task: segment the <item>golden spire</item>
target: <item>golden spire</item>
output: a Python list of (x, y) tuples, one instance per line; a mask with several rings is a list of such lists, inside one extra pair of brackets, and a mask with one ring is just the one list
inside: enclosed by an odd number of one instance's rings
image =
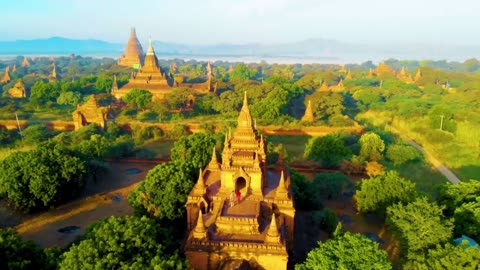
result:
[(277, 198), (284, 199), (288, 199), (288, 191), (286, 187), (284, 175), (284, 171), (282, 169), (281, 173), (278, 186), (276, 190), (275, 197)]
[(5, 72), (10, 72), (10, 66), (7, 66), (5, 70)]
[(422, 77), (422, 74), (420, 68), (418, 68), (414, 79), (416, 81), (414, 82), (418, 82)]
[(203, 219), (201, 210), (199, 208), (199, 212), (196, 225), (193, 231), (193, 237), (197, 239), (200, 239), (207, 238), (207, 233)]
[(265, 240), (266, 243), (271, 243), (280, 244), (280, 235), (278, 232), (278, 228), (277, 226), (275, 214), (274, 215), (273, 213), (271, 222), (266, 235)]
[(21, 64), (22, 67), (30, 66), (30, 64), (26, 56), (24, 56), (24, 58)]
[(204, 182), (202, 169), (200, 168), (199, 176), (197, 182), (194, 187), (193, 190), (193, 194), (196, 195), (200, 196), (204, 195), (206, 191), (206, 187)]
[(315, 122), (315, 119), (313, 111), (311, 104), (311, 102), (309, 99), (303, 118), (302, 116), (301, 121)]
[(51, 64), (53, 65), (53, 69), (50, 76), (51, 77), (56, 79), (57, 78), (56, 67), (55, 63)]
[(352, 78), (352, 74), (350, 69), (349, 69), (345, 77), (345, 80), (351, 80)]
[(210, 163), (208, 165), (208, 169), (211, 170), (217, 170), (219, 169), (219, 165), (217, 160), (215, 147), (214, 145), (213, 150), (212, 157)]
[(327, 82), (326, 81), (325, 79), (322, 84), (318, 90), (319, 91), (329, 91), (329, 86)]
[(247, 93), (245, 90), (244, 94), (244, 98), (242, 108), (240, 112), (240, 114), (238, 118), (238, 124), (237, 128), (253, 128), (252, 123), (252, 119), (248, 104)]
[(16, 64), (14, 64), (12, 70), (12, 72), (16, 72), (17, 71)]
[(149, 43), (147, 53), (146, 55), (155, 55), (154, 49), (153, 49), (151, 37), (149, 37)]
[(4, 75), (1, 81), (0, 82), (3, 83), (8, 83), (11, 79), (9, 73), (9, 69), (8, 71), (6, 67), (6, 69)]

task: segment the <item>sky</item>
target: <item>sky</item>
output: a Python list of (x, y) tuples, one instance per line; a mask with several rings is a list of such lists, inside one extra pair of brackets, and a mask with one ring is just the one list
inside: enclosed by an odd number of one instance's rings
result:
[(45, 38), (56, 36), (84, 39), (96, 39), (124, 43), (128, 39), (130, 27), (136, 27), (138, 37), (142, 43), (151, 36), (153, 40), (191, 44), (210, 44), (225, 43), (234, 44), (257, 43), (265, 44), (286, 43), (318, 38), (365, 44), (383, 43), (480, 45), (480, 0), (340, 0), (211, 0), (19, 0), (0, 0), (0, 16), (2, 23), (0, 29), (0, 41)]

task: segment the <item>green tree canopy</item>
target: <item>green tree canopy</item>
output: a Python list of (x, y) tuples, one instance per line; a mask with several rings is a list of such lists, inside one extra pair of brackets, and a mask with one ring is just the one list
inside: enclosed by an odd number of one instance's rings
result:
[(365, 270), (380, 269), (385, 270), (392, 269), (386, 251), (379, 249), (379, 245), (361, 234), (346, 232), (345, 234), (337, 236), (324, 242), (318, 242), (319, 246), (308, 253), (307, 259), (304, 263), (295, 265), (295, 270), (358, 270)]
[(403, 178), (395, 171), (389, 171), (367, 179), (363, 179), (358, 186), (354, 198), (356, 202), (356, 207), (359, 212), (377, 212), (384, 214), (387, 208), (388, 207), (396, 203), (408, 203), (414, 200), (416, 196), (416, 192), (415, 183)]
[(60, 265), (59, 269), (129, 269), (173, 269), (178, 270), (187, 268), (186, 261), (178, 256), (178, 254), (169, 252), (169, 242), (172, 240), (167, 237), (166, 233), (156, 221), (145, 217), (140, 218), (132, 216), (118, 218), (111, 217), (93, 224), (88, 229), (82, 240), (78, 244), (74, 244), (68, 251), (64, 253), (64, 258)]
[(360, 156), (365, 159), (371, 161), (377, 161), (381, 160), (383, 155), (383, 151), (385, 150), (385, 144), (384, 142), (379, 135), (373, 132), (369, 132), (362, 135), (359, 140), (360, 148)]
[(390, 145), (387, 147), (386, 156), (390, 161), (392, 161), (394, 165), (400, 165), (406, 163), (410, 161), (414, 161), (420, 157), (418, 150), (414, 147), (408, 144), (401, 144), (397, 143), (397, 144)]
[(130, 106), (135, 107), (139, 109), (144, 109), (152, 100), (153, 95), (150, 91), (143, 89), (131, 89), (122, 99)]
[(86, 165), (84, 161), (77, 157), (69, 150), (62, 145), (57, 144), (53, 141), (49, 141), (39, 145), (35, 150), (27, 152), (16, 152), (0, 162), (0, 194), (4, 194), (7, 197), (8, 201), (18, 208), (27, 211), (36, 208), (47, 207), (63, 201), (70, 198), (75, 192), (80, 190), (84, 184), (84, 177), (87, 171)]
[(249, 68), (246, 64), (241, 63), (236, 65), (235, 65), (234, 69), (230, 74), (229, 76), (230, 80), (249, 80), (254, 79), (257, 74), (257, 71), (254, 69)]
[(446, 215), (454, 218), (455, 230), (455, 235), (459, 236), (466, 235), (474, 239), (480, 243), (480, 181), (476, 180), (469, 180), (471, 181), (461, 182), (457, 184), (447, 184), (441, 189), (439, 201), (446, 206)]
[(309, 139), (305, 148), (304, 155), (307, 159), (318, 161), (325, 167), (334, 167), (340, 163), (343, 159), (348, 159), (351, 154), (350, 149), (345, 146), (343, 139), (342, 139), (337, 135), (330, 134), (322, 137), (313, 137)]
[(403, 269), (408, 270), (433, 270), (456, 269), (480, 269), (480, 250), (474, 247), (467, 248), (462, 245), (457, 246), (447, 243), (445, 246), (437, 245), (437, 247), (428, 250), (425, 255), (420, 255), (413, 259), (408, 261), (403, 265)]
[(168, 219), (172, 220), (182, 217), (185, 211), (185, 205), (188, 194), (191, 191), (198, 176), (198, 171), (191, 163), (181, 162), (169, 162), (160, 164), (149, 171), (144, 181), (139, 184), (133, 192), (128, 195), (128, 200), (137, 213), (144, 214), (161, 219)]
[(393, 229), (394, 234), (398, 236), (403, 252), (406, 252), (407, 258), (412, 258), (430, 248), (434, 247), (451, 239), (453, 227), (453, 221), (444, 217), (443, 213), (443, 208), (434, 203), (429, 202), (424, 196), (406, 205), (401, 203), (393, 205), (387, 208), (387, 222)]
[(175, 142), (171, 150), (171, 159), (174, 161), (187, 161), (191, 163), (196, 169), (204, 168), (208, 164), (212, 157), (212, 151), (216, 144), (215, 136), (201, 133), (196, 133), (189, 135), (180, 137), (180, 139)]

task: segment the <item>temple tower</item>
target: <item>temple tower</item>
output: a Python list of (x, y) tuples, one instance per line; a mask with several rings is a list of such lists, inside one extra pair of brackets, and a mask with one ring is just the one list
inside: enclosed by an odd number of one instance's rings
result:
[(311, 103), (311, 101), (309, 100), (304, 114), (302, 118), (301, 117), (301, 121), (311, 122), (315, 122), (315, 119)]
[(26, 56), (24, 56), (24, 58), (21, 64), (22, 67), (26, 67), (31, 65), (30, 64)]
[(15, 84), (13, 87), (8, 90), (8, 95), (13, 98), (22, 98), (26, 97), (26, 88), (24, 83), (22, 79), (19, 79)]
[(132, 28), (131, 31), (129, 39), (125, 48), (124, 54), (122, 55), (118, 61), (118, 65), (122, 66), (133, 67), (137, 67), (141, 65), (142, 63), (143, 53), (144, 55), (143, 50), (141, 45), (137, 38), (135, 28)]
[(11, 79), (9, 72), (9, 68), (7, 65), (7, 69), (6, 67), (5, 72), (3, 76), (1, 81), (0, 82), (3, 83), (8, 83)]

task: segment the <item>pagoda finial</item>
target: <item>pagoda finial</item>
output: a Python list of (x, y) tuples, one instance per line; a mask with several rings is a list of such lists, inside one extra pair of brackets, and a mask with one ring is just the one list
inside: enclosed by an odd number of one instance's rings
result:
[(242, 109), (244, 108), (248, 108), (248, 104), (247, 91), (244, 91), (244, 96)]
[(208, 169), (211, 170), (218, 170), (219, 168), (219, 166), (216, 155), (216, 150), (214, 145), (213, 150), (212, 157), (210, 163), (208, 165)]
[(200, 195), (200, 196), (204, 194), (206, 190), (206, 187), (204, 182), (202, 169), (200, 167), (199, 176), (197, 182), (194, 187), (193, 191), (195, 195)]
[(244, 98), (242, 108), (240, 114), (238, 118), (238, 126), (236, 127), (245, 128), (253, 128), (252, 123), (252, 118), (249, 110), (248, 103), (247, 93), (245, 90), (244, 94)]
[(154, 48), (153, 50), (151, 35), (149, 38), (149, 43), (147, 53), (147, 55), (155, 55)]
[(275, 196), (277, 198), (284, 199), (288, 199), (288, 191), (286, 187), (284, 173), (283, 169), (281, 172), (281, 173), (278, 186), (276, 191)]
[(270, 243), (280, 244), (280, 235), (278, 232), (278, 228), (277, 226), (275, 214), (273, 214), (272, 217), (272, 219), (269, 227), (265, 238), (265, 242)]
[(200, 239), (207, 238), (207, 233), (203, 219), (201, 210), (199, 210), (199, 212), (196, 225), (193, 231), (193, 237), (197, 239)]

